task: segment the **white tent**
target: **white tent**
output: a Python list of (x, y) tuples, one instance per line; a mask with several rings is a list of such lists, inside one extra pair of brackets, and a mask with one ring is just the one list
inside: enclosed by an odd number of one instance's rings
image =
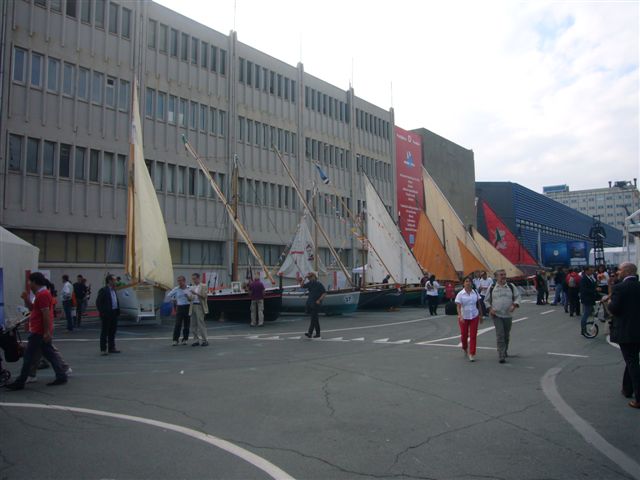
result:
[(2, 269), (2, 276), (0, 276), (0, 326), (4, 324), (4, 319), (17, 316), (16, 307), (23, 305), (20, 295), (25, 290), (26, 280), (25, 271), (37, 271), (38, 265), (39, 249), (0, 226), (0, 269)]

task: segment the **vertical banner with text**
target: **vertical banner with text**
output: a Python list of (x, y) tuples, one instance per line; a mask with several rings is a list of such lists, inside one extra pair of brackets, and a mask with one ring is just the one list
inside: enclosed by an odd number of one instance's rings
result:
[(420, 211), (424, 211), (424, 194), (422, 176), (422, 158), (421, 137), (417, 134), (395, 127), (396, 151), (396, 183), (399, 226), (402, 234), (409, 247), (414, 247)]

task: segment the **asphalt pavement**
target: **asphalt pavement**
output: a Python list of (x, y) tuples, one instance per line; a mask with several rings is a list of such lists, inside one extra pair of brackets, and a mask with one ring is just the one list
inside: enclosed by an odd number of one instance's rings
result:
[[(591, 341), (579, 335), (579, 319), (567, 316), (558, 306), (537, 306), (528, 299), (515, 314), (509, 358), (499, 365), (491, 320), (481, 323), (476, 362), (471, 363), (462, 355), (456, 318), (443, 315), (432, 317), (422, 308), (403, 308), (393, 312), (358, 312), (351, 316), (321, 317), (322, 340), (306, 340), (307, 317), (285, 316), (260, 328), (228, 322), (208, 322), (209, 347), (171, 346), (171, 326), (121, 326), (117, 341), (122, 354), (99, 356), (97, 319), (88, 319), (82, 328), (69, 334), (59, 324), (54, 341), (74, 370), (67, 386), (45, 387), (54, 376), (50, 369), (38, 372), (38, 381), (18, 392), (0, 391), (0, 479), (183, 479), (256, 479), (279, 478), (314, 479), (621, 479), (640, 478), (640, 411), (629, 408), (620, 391), (623, 364), (619, 350), (602, 333)], [(19, 363), (9, 367), (17, 375)]]

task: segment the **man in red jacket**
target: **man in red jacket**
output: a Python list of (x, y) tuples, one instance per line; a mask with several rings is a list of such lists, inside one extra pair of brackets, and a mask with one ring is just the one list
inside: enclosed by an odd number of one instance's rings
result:
[(580, 283), (581, 278), (578, 272), (577, 268), (570, 271), (566, 278), (567, 292), (568, 297), (569, 309), (570, 317), (575, 315), (580, 316), (580, 301), (579, 297)]

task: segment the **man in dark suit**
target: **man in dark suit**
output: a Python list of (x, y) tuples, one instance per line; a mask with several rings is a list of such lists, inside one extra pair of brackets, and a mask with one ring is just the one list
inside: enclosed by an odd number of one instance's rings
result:
[(595, 303), (598, 298), (597, 289), (597, 282), (593, 274), (593, 267), (587, 266), (584, 270), (582, 277), (579, 284), (579, 293), (580, 299), (583, 309), (581, 320), (581, 334), (584, 335), (588, 318), (592, 315)]
[(612, 287), (612, 292), (609, 304), (609, 310), (613, 317), (611, 331), (611, 341), (619, 344), (626, 366), (623, 378), (622, 394), (628, 398), (636, 397), (628, 403), (630, 407), (640, 409), (640, 283), (638, 278), (636, 265), (626, 262), (619, 266), (618, 277), (620, 282)]
[(115, 346), (115, 337), (117, 329), (117, 325), (118, 317), (120, 312), (119, 305), (115, 289), (116, 283), (116, 277), (112, 275), (108, 275), (106, 279), (106, 285), (99, 290), (96, 300), (96, 306), (100, 316), (101, 322), (100, 347), (102, 356), (111, 353), (120, 353)]

